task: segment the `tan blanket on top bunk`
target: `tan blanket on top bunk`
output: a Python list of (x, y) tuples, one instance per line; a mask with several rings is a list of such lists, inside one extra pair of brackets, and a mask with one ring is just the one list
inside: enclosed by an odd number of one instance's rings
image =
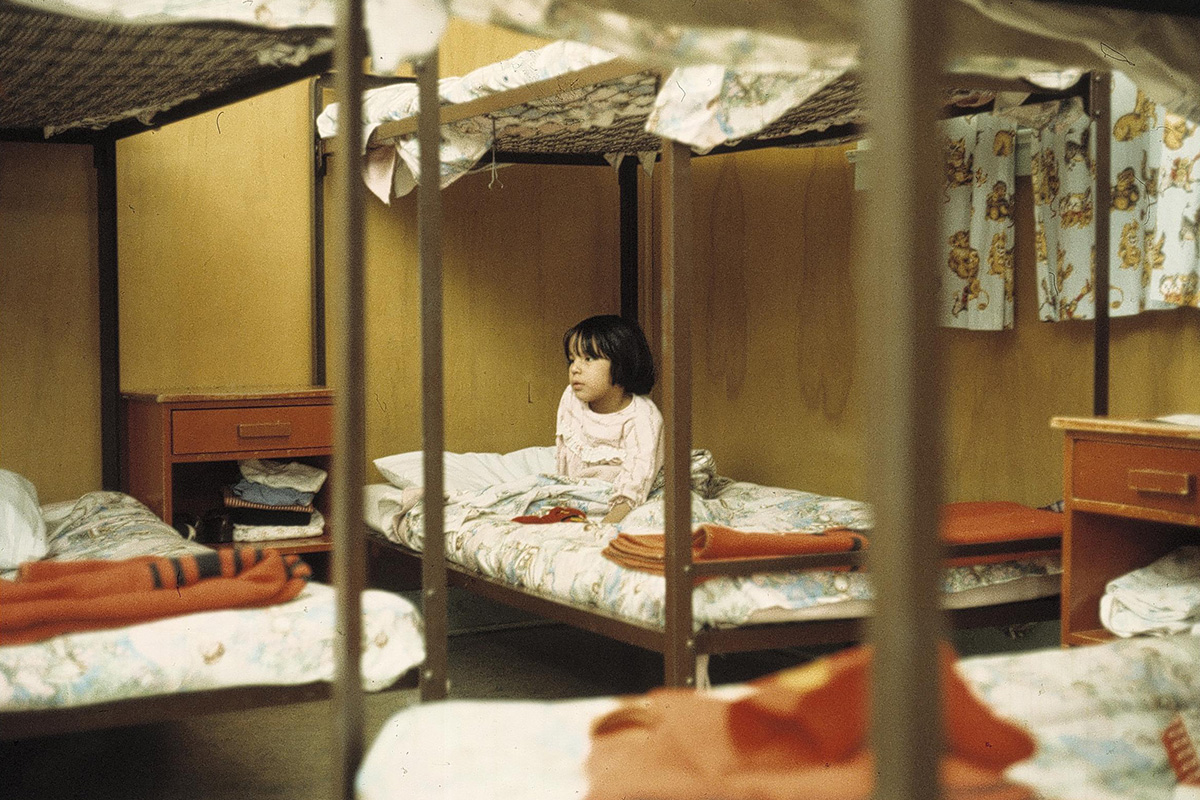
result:
[(228, 548), (210, 553), (172, 557), (149, 556), (120, 561), (31, 562), (21, 565), (16, 581), (0, 580), (0, 645), (20, 644), (42, 640), (62, 633), (118, 627), (159, 618), (209, 610), (264, 606), (292, 600), (303, 589), (312, 570), (295, 555), (282, 556), (274, 549)]
[[(706, 522), (696, 528), (692, 536), (692, 561), (719, 561), (765, 557), (848, 552), (867, 549), (868, 536), (845, 528), (833, 528), (818, 532), (746, 532)], [(943, 543), (949, 546), (1023, 541), (1062, 536), (1063, 515), (1006, 501), (949, 503), (942, 507), (940, 534)], [(665, 540), (662, 534), (620, 534), (602, 550), (604, 556), (624, 567), (661, 574), (665, 565)], [(1056, 553), (1058, 548), (1021, 551), (1017, 548), (1010, 552), (979, 557), (949, 558), (947, 563), (980, 563)]]

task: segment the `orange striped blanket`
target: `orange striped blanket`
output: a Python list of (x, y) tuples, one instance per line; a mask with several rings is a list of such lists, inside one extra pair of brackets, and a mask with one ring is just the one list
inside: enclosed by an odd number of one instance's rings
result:
[(68, 632), (118, 627), (160, 618), (208, 610), (264, 606), (294, 599), (304, 587), (312, 570), (295, 555), (281, 556), (275, 549), (229, 548), (204, 554), (173, 557), (150, 556), (120, 561), (31, 562), (21, 565), (16, 580), (0, 580), (0, 645), (27, 643)]

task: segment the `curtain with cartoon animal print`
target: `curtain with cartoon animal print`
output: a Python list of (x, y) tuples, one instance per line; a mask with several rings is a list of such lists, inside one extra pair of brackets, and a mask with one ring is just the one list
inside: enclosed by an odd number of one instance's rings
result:
[[(1127, 316), (1145, 311), (1199, 305), (1197, 288), (1200, 266), (1197, 250), (1200, 177), (1193, 179), (1193, 168), (1200, 156), (1200, 140), (1194, 123), (1162, 111), (1123, 74), (1113, 74), (1110, 267), (1110, 315)], [(1040, 320), (1094, 319), (1094, 243), (1095, 149), (1091, 119), (1076, 107), (1034, 131), (1032, 161), (1039, 310)]]
[(945, 158), (942, 228), (948, 253), (941, 283), (941, 325), (982, 331), (1006, 329), (1013, 327), (1013, 257), (1014, 243), (1012, 209), (1015, 166), (1016, 122), (991, 114), (980, 114), (946, 120), (941, 123)]

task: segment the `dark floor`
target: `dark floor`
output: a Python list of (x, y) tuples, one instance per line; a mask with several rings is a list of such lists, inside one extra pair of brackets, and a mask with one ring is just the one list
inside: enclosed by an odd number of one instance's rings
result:
[[(241, 798), (304, 800), (335, 796), (331, 782), (333, 721), (326, 701), (201, 717), (186, 721), (0, 744), (0, 796), (13, 800), (32, 798), (219, 800)], [(451, 613), (450, 676), (453, 698), (569, 698), (645, 691), (661, 681), (662, 657), (581, 631), (557, 625), (531, 624), (528, 617), (455, 593)], [(709, 670), (714, 683), (746, 680), (806, 660), (812, 653), (792, 650), (714, 657)], [(955, 644), (963, 655), (1057, 645), (1057, 625), (1044, 623), (1013, 639), (998, 628), (956, 635)], [(401, 690), (367, 695), (367, 742), (395, 711), (417, 701), (415, 691)]]

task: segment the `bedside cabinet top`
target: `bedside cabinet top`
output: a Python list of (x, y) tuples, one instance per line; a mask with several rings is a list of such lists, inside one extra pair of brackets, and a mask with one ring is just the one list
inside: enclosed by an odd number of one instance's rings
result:
[(329, 387), (225, 387), (187, 388), (152, 390), (134, 390), (122, 392), (122, 398), (130, 401), (147, 402), (163, 404), (172, 403), (198, 403), (252, 401), (297, 401), (332, 400), (333, 392)]
[(1177, 440), (1200, 440), (1200, 427), (1152, 419), (1144, 419), (1097, 417), (1055, 417), (1051, 419), (1051, 427), (1069, 431), (1122, 435), (1156, 437)]

